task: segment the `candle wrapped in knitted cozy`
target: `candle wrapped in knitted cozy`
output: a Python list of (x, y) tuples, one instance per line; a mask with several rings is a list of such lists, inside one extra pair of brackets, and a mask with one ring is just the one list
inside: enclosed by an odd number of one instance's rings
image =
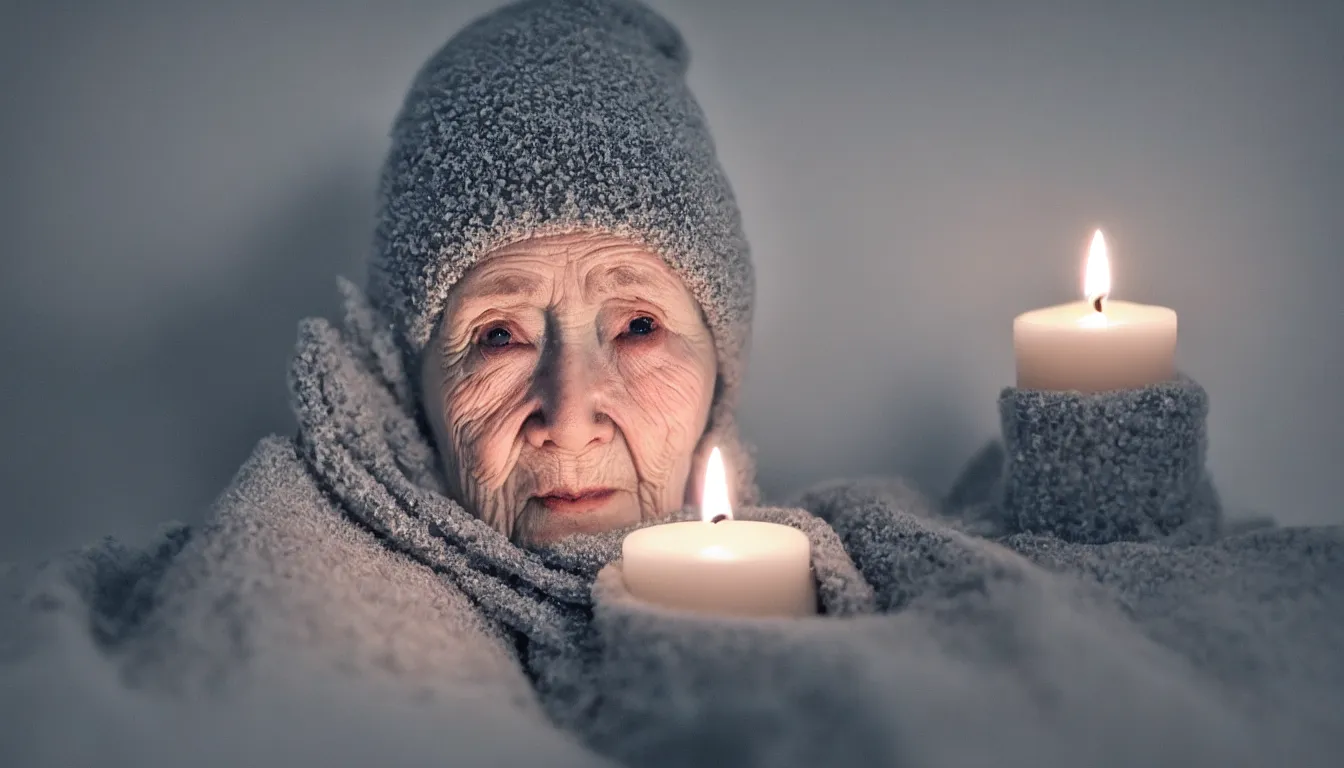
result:
[(1221, 503), (1205, 468), (1207, 395), (1203, 388), (1187, 377), (1133, 390), (1087, 394), (1007, 388), (999, 398), (1004, 454), (995, 511), (1003, 533), (1042, 533), (1075, 543), (1165, 540), (1194, 543), (1216, 538), (1222, 523)]

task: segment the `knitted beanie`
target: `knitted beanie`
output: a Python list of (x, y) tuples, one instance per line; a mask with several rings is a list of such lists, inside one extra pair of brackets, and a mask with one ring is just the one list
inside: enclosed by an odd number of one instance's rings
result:
[(744, 368), (754, 295), (753, 271), (734, 196), (718, 160), (704, 117), (685, 80), (689, 52), (677, 30), (655, 12), (632, 0), (530, 0), (503, 7), (464, 28), (431, 57), (415, 78), (396, 121), (380, 187), (377, 233), (369, 277), (369, 298), (391, 325), (412, 376), (419, 372), (421, 355), (441, 318), (450, 289), (482, 256), (497, 248), (530, 237), (577, 231), (599, 231), (631, 240), (663, 258), (696, 298), (715, 340), (719, 371), (710, 427), (743, 483), (738, 486), (741, 501), (755, 500), (750, 457), (739, 445), (732, 414)]

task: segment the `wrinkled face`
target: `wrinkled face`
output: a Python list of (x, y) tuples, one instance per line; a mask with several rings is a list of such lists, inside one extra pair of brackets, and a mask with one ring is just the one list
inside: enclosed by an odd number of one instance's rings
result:
[(440, 328), (427, 350), (420, 387), (452, 494), (473, 513), (521, 544), (546, 543), (572, 533), (601, 531), (661, 516), (684, 505), (692, 461), (707, 426), (717, 369), (713, 338), (687, 288), (660, 258), (624, 241), (606, 235), (568, 234), (527, 240), (490, 253), (452, 289)]

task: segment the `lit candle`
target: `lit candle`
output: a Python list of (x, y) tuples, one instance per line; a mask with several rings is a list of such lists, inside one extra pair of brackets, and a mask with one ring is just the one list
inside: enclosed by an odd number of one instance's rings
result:
[(1175, 373), (1174, 358), (1177, 339), (1177, 314), (1170, 308), (1110, 300), (1111, 276), (1106, 242), (1099, 229), (1092, 240), (1085, 268), (1084, 293), (1087, 300), (1030, 311), (1016, 317), (1012, 325), (1018, 388), (1063, 391), (1097, 392), (1135, 388), (1173, 379)]
[(794, 528), (773, 523), (733, 520), (722, 456), (716, 446), (710, 454), (702, 493), (701, 520), (658, 525), (631, 532), (622, 543), (622, 570), (626, 588), (636, 598), (666, 606), (710, 613), (761, 616), (800, 616), (816, 614), (816, 592), (810, 565), (810, 544), (805, 534)]

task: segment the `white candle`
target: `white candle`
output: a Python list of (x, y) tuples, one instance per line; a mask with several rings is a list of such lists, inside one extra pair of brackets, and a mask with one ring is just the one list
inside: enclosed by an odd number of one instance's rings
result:
[(622, 573), (627, 590), (639, 599), (671, 607), (709, 613), (760, 616), (802, 616), (816, 614), (816, 591), (810, 565), (810, 544), (805, 534), (791, 527), (771, 523), (731, 519), (725, 469), (717, 447), (711, 453), (705, 479), (701, 508), (702, 520), (658, 525), (634, 531), (624, 539), (622, 547)]
[(1097, 392), (1135, 388), (1173, 379), (1175, 372), (1174, 358), (1177, 339), (1177, 314), (1170, 308), (1109, 300), (1111, 281), (1107, 245), (1099, 229), (1093, 237), (1085, 269), (1084, 294), (1088, 300), (1029, 311), (1014, 318), (1013, 333), (1018, 388), (1063, 391)]

